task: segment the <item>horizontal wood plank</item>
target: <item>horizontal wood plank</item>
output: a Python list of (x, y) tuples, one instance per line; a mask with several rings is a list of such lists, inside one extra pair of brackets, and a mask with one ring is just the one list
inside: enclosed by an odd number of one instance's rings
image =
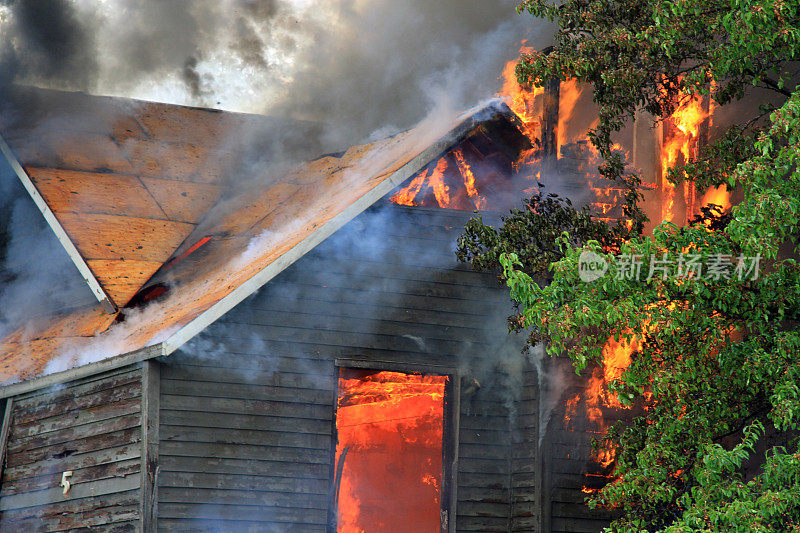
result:
[(224, 459), (259, 460), (268, 460), (278, 462), (320, 464), (328, 465), (330, 461), (330, 455), (327, 449), (311, 449), (296, 447), (264, 446), (259, 445), (231, 444), (200, 442), (184, 442), (160, 441), (160, 453), (162, 457), (169, 456), (192, 457), (196, 458), (209, 457)]
[(279, 430), (271, 431), (262, 431), (250, 429), (225, 429), (184, 426), (174, 426), (162, 424), (160, 432), (162, 441), (188, 442), (195, 443), (210, 443), (226, 445), (236, 445), (243, 444), (248, 445), (275, 446), (310, 449), (327, 450), (330, 444), (330, 436), (301, 433), (295, 433), (285, 426)]
[(318, 419), (307, 419), (299, 423), (295, 420), (289, 418), (255, 415), (221, 414), (202, 411), (184, 411), (162, 410), (160, 414), (161, 423), (166, 425), (210, 428), (219, 430), (234, 429), (252, 431), (280, 431), (290, 427), (292, 432), (325, 435), (331, 435), (331, 420)]
[[(209, 397), (203, 400), (203, 408), (206, 412), (277, 416), (291, 418), (332, 419), (333, 413), (330, 406), (285, 402), (267, 401), (247, 399), (237, 399)], [(195, 411), (199, 404), (196, 399), (190, 396), (163, 394), (161, 401), (162, 409)]]
[(301, 480), (319, 480), (328, 483), (330, 475), (330, 466), (325, 463), (301, 463), (274, 461), (269, 453), (263, 454), (255, 459), (240, 457), (229, 458), (197, 456), (179, 456), (162, 454), (161, 459), (162, 471), (166, 477), (168, 471), (177, 474), (188, 473), (264, 476), (270, 478), (283, 478)]
[[(301, 494), (327, 495), (329, 484), (327, 479), (308, 479), (300, 477), (272, 476), (241, 474), (224, 474), (204, 472), (181, 472), (163, 471), (159, 480), (159, 487), (165, 488), (184, 489), (190, 488), (224, 490), (286, 493)], [(195, 500), (186, 500), (190, 502)]]
[(199, 487), (178, 487), (159, 486), (159, 504), (182, 503), (204, 503), (224, 505), (249, 506), (266, 508), (277, 507), (299, 510), (327, 510), (328, 504), (327, 495), (322, 494), (261, 491), (253, 489), (244, 490), (203, 488)]
[[(140, 460), (136, 458), (83, 468), (70, 468), (73, 474), (69, 481), (74, 484), (91, 482), (95, 480), (122, 477), (137, 473), (140, 469)], [(58, 469), (53, 468), (50, 473), (33, 477), (14, 480), (4, 479), (3, 488), (3, 495), (9, 495), (46, 489), (60, 486), (63, 469), (63, 463)]]
[(325, 525), (327, 518), (327, 509), (313, 509), (231, 505), (222, 505), (210, 503), (195, 504), (175, 503), (164, 503), (159, 504), (159, 519), (191, 519), (195, 520), (206, 519), (232, 521), (252, 521), (256, 522)]
[(243, 399), (312, 404), (332, 405), (333, 396), (330, 391), (310, 389), (299, 389), (287, 387), (264, 386), (259, 384), (244, 384), (217, 383), (212, 381), (194, 381), (163, 378), (161, 387), (165, 394), (192, 396), (199, 398), (220, 398)]
[(3, 480), (12, 483), (20, 479), (30, 478), (55, 472), (60, 473), (66, 470), (78, 470), (97, 466), (108, 465), (118, 462), (126, 462), (140, 457), (138, 442), (80, 454), (71, 454), (65, 457), (49, 457), (41, 461), (14, 466), (5, 469), (3, 473)]

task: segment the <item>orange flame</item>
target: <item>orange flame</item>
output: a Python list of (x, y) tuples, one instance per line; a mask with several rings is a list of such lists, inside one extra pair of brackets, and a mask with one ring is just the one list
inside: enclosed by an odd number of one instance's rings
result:
[(409, 523), (425, 530), (439, 530), (442, 470), (444, 391), (448, 378), (444, 376), (427, 376), (388, 372), (371, 372), (343, 370), (339, 380), (339, 395), (336, 422), (338, 437), (336, 452), (336, 465), (342, 460), (337, 515), (339, 532), (355, 533), (366, 531), (405, 532)]
[(446, 159), (442, 158), (438, 162), (432, 173), (428, 178), (428, 182), (433, 191), (434, 195), (439, 207), (448, 207), (450, 202), (449, 188), (444, 179), (444, 173), (448, 167)]
[(566, 402), (566, 408), (565, 415), (564, 419), (567, 427), (571, 421), (572, 417), (576, 415), (577, 411), (577, 405), (580, 399), (581, 395), (577, 394)]
[[(682, 102), (669, 118), (664, 121), (664, 132), (661, 156), (662, 220), (666, 221), (675, 222), (675, 187), (668, 179), (668, 169), (674, 166), (687, 163), (696, 158), (697, 154), (700, 128), (702, 122), (710, 116), (703, 108), (702, 99), (697, 95), (691, 95)], [(693, 196), (694, 184), (686, 181), (684, 188), (688, 219), (694, 206)]]
[(412, 180), (409, 185), (402, 189), (392, 196), (390, 200), (395, 203), (400, 205), (415, 206), (415, 198), (420, 191), (427, 178), (428, 170), (425, 171)]
[[(422, 206), (431, 201), (435, 201), (435, 205), (442, 208), (457, 209), (464, 209), (473, 208), (480, 210), (486, 208), (486, 199), (478, 192), (475, 174), (471, 166), (467, 161), (462, 148), (456, 148), (438, 160), (434, 168), (428, 168), (412, 180), (408, 185), (397, 192), (390, 198), (391, 202), (401, 205), (414, 206)], [(426, 199), (430, 191), (434, 200)]]
[(459, 148), (453, 151), (453, 153), (458, 167), (461, 174), (464, 179), (464, 183), (469, 197), (473, 200), (476, 209), (480, 210), (485, 208), (485, 199), (479, 195), (475, 185), (475, 177), (471, 168), (466, 161), (462, 152)]
[[(538, 130), (540, 126), (539, 117), (541, 113), (541, 97), (544, 91), (543, 87), (522, 87), (517, 80), (515, 70), (519, 60), (515, 59), (505, 64), (501, 77), (503, 86), (496, 96), (503, 98), (507, 105), (523, 122), (526, 135), (532, 139), (538, 137)], [(525, 40), (519, 50), (520, 55), (529, 55), (534, 53), (534, 48), (525, 46)]]
[[(481, 161), (485, 156), (476, 151), (463, 149), (463, 145), (448, 152), (438, 161), (433, 169), (429, 168), (417, 176), (407, 185), (398, 191), (390, 198), (391, 202), (401, 205), (483, 210), (487, 209), (487, 201), (485, 196), (481, 195), (476, 172), (473, 168), (476, 160)], [(534, 148), (523, 151), (512, 165), (514, 171), (519, 172), (522, 166), (535, 164), (539, 155), (537, 147), (540, 131), (541, 97), (545, 90), (541, 87), (524, 87), (519, 85), (515, 72), (519, 59), (506, 62), (502, 74), (502, 88), (496, 95), (501, 97), (522, 122), (522, 132), (531, 139)], [(519, 54), (533, 54), (535, 49), (525, 46), (524, 40), (519, 50)], [(533, 172), (530, 177), (535, 179)]]
[(724, 210), (730, 209), (731, 205), (730, 193), (725, 185), (722, 185), (717, 187), (712, 187), (707, 190), (702, 198), (701, 205), (705, 206), (712, 204), (718, 205)]
[[(577, 80), (572, 79), (568, 81), (561, 82), (559, 90), (559, 111), (557, 133), (558, 156), (561, 157), (561, 147), (568, 142), (576, 140), (574, 136), (571, 138), (567, 138), (567, 125), (571, 119), (575, 110), (576, 105), (583, 91), (583, 90), (578, 84)], [(584, 138), (583, 132), (581, 133), (578, 138)]]
[[(595, 368), (585, 390), (579, 394), (567, 401), (567, 407), (564, 419), (568, 427), (576, 413), (578, 401), (582, 398), (585, 405), (587, 418), (594, 430), (599, 434), (605, 432), (607, 425), (603, 415), (604, 409), (615, 408), (629, 408), (621, 403), (616, 395), (609, 391), (608, 386), (614, 381), (620, 378), (631, 362), (631, 356), (639, 347), (639, 339), (635, 337), (629, 341), (622, 338), (617, 341), (611, 336), (606, 342), (602, 351), (603, 363), (601, 368)], [(591, 452), (591, 460), (604, 468), (609, 468), (615, 460), (615, 452), (610, 441), (605, 441)], [(583, 492), (588, 493), (598, 492), (596, 488), (583, 487)]]

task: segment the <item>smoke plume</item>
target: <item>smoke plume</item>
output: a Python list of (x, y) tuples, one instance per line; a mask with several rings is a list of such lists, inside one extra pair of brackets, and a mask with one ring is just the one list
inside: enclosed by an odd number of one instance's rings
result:
[(514, 57), (523, 38), (536, 47), (544, 44), (548, 32), (531, 29), (532, 18), (514, 15), (515, 0), (475, 2), (409, 0), (404, 2), (339, 0), (319, 4), (302, 0), (201, 0), (189, 2), (154, 0), (121, 0), (113, 2), (94, 0), (0, 0), (0, 82), (13, 82), (240, 111), (285, 116), (327, 124), (323, 137), (332, 148), (340, 148), (410, 127), (426, 115), (434, 103), (446, 102), (455, 109), (465, 108), (495, 93), (503, 63)]

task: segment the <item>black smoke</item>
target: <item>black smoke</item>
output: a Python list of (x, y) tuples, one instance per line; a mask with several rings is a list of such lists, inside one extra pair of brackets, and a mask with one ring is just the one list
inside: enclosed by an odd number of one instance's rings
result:
[(99, 73), (95, 57), (94, 34), (88, 21), (80, 19), (72, 3), (67, 0), (1, 0), (0, 6), (7, 11), (0, 21), (6, 28), (0, 34), (0, 84), (32, 76), (41, 79), (57, 79), (68, 88), (88, 89)]

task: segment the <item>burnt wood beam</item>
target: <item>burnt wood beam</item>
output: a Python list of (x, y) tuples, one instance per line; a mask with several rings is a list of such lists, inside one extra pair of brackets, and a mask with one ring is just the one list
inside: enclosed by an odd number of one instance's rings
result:
[(543, 105), (542, 148), (544, 159), (550, 158), (555, 159), (558, 154), (558, 124), (559, 114), (560, 80), (557, 78), (552, 78), (544, 84)]

